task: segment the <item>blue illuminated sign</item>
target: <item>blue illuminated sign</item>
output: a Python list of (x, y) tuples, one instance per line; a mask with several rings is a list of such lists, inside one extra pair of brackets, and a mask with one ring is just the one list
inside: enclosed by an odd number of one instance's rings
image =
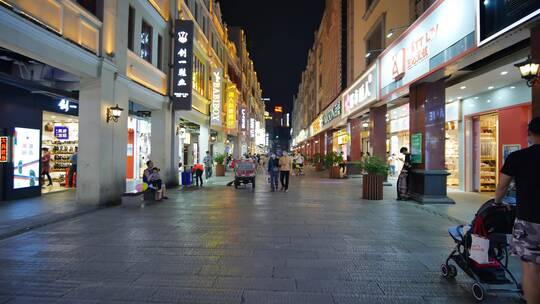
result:
[(69, 131), (68, 127), (60, 126), (55, 126), (54, 129), (54, 135), (57, 139), (62, 140), (68, 140), (69, 138)]

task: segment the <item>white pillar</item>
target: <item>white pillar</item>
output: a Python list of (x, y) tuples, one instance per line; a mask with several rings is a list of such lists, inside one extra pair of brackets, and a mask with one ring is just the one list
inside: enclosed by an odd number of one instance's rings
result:
[[(79, 99), (79, 146), (77, 176), (77, 200), (81, 203), (95, 205), (107, 204), (120, 201), (126, 186), (126, 162), (127, 144), (128, 98), (127, 89), (116, 80), (115, 68), (104, 60), (101, 70), (101, 77), (97, 79), (82, 79)], [(124, 110), (118, 122), (106, 122), (107, 109), (117, 104)]]
[(161, 110), (152, 111), (151, 118), (151, 154), (150, 158), (154, 163), (155, 166), (161, 169), (160, 175), (163, 181), (168, 184), (172, 182), (176, 179), (176, 172), (177, 165), (172, 165), (172, 151), (171, 146), (173, 143), (172, 120), (172, 116), (169, 104), (164, 104)]
[(206, 151), (209, 151), (209, 126), (207, 125), (201, 125), (200, 127), (199, 140), (199, 162), (203, 163), (202, 162), (203, 160), (206, 155)]

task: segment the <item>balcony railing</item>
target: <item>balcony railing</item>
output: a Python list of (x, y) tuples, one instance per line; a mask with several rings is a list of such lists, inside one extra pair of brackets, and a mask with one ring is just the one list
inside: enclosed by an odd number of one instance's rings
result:
[(100, 34), (102, 23), (99, 19), (71, 0), (0, 0), (2, 2), (13, 8), (15, 11), (25, 15), (30, 18), (56, 32), (63, 37), (89, 50), (99, 56), (100, 44)]
[(135, 53), (127, 49), (127, 76), (136, 82), (162, 95), (167, 95), (167, 78), (166, 74), (161, 71), (147, 61), (143, 59)]

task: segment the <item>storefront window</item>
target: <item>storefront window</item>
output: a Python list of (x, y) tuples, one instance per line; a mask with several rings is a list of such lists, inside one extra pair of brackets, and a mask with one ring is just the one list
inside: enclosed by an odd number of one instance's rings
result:
[[(50, 184), (47, 176), (43, 176), (42, 185), (43, 183), (42, 193), (54, 192), (64, 190), (69, 186), (69, 182), (71, 162), (73, 155), (77, 152), (78, 144), (78, 117), (75, 116), (65, 115), (49, 112), (43, 112), (43, 130), (41, 140), (42, 148), (47, 148), (50, 154), (49, 173), (51, 180)], [(77, 178), (72, 176), (72, 180)]]

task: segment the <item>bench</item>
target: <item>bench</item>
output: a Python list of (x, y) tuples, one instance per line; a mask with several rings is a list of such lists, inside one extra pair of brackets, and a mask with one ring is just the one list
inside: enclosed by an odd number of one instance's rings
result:
[(126, 192), (122, 195), (122, 205), (141, 205), (146, 201), (156, 201), (155, 196), (156, 198), (156, 191), (152, 189), (148, 189), (144, 191), (139, 191), (135, 190)]

